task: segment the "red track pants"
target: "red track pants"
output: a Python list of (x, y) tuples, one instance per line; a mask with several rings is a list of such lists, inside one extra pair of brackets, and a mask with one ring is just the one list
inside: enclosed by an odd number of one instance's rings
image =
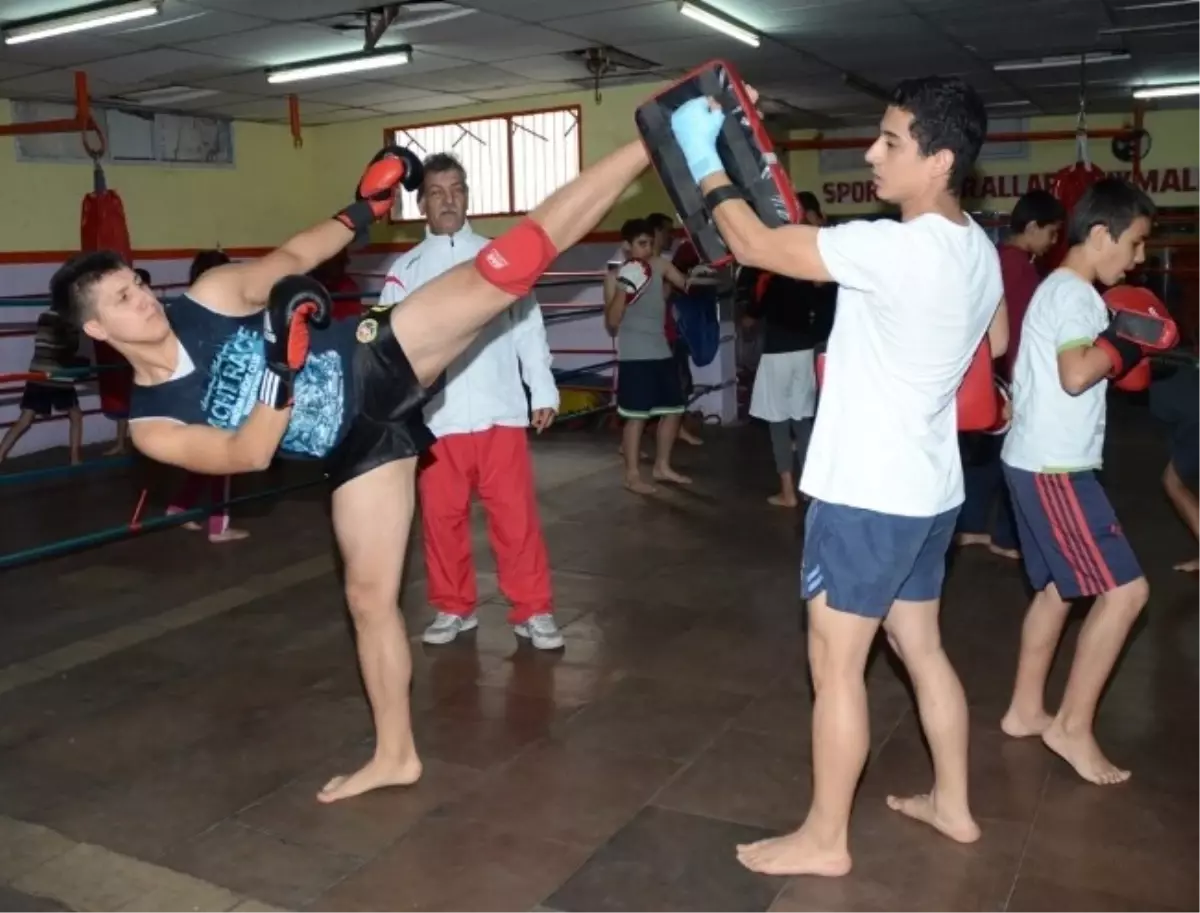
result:
[(533, 615), (553, 611), (547, 551), (540, 524), (526, 429), (497, 426), (481, 432), (449, 435), (436, 441), (418, 477), (429, 601), (437, 610), (465, 617), (474, 611), (478, 597), (471, 542), (470, 507), (472, 491), (477, 491), (486, 511), (489, 537), (496, 560), (499, 587), (511, 604), (509, 622), (519, 625)]

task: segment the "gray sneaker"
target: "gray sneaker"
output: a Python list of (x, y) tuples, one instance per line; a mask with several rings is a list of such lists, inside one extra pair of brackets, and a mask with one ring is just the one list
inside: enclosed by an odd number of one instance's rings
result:
[(460, 616), (444, 612), (438, 612), (434, 620), (425, 630), (422, 636), (423, 643), (434, 645), (443, 645), (453, 642), (459, 634), (477, 628), (478, 622), (474, 614), (466, 616)]
[(564, 647), (565, 641), (551, 613), (542, 613), (530, 617), (527, 622), (513, 626), (513, 630), (517, 637), (530, 640), (534, 647), (541, 650), (556, 650)]

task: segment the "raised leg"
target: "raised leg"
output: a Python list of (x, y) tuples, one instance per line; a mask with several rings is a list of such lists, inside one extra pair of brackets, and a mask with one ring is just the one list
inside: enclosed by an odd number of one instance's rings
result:
[[(418, 289), (390, 313), (393, 330), (421, 384), (430, 385), (472, 341), (483, 326), (510, 306), (517, 298), (486, 282), (472, 261), (454, 268)], [(541, 226), (558, 252), (565, 251), (591, 232), (626, 189), (649, 163), (648, 155), (640, 140), (622, 147), (582, 172), (576, 179), (553, 193), (528, 215)]]

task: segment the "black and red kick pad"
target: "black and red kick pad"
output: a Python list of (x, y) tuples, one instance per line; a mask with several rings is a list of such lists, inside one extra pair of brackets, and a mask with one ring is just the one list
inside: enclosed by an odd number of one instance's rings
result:
[(742, 191), (747, 201), (768, 228), (799, 222), (804, 214), (788, 177), (774, 153), (772, 142), (739, 76), (729, 64), (720, 60), (709, 62), (641, 105), (635, 113), (635, 122), (653, 163), (701, 259), (717, 267), (733, 259), (704, 202), (702, 191), (692, 177), (670, 126), (673, 112), (692, 98), (706, 96), (718, 101), (727, 115), (718, 140), (718, 152), (730, 181)]

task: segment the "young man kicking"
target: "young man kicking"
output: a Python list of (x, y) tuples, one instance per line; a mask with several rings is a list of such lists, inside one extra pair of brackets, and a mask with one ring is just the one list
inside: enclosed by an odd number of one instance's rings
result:
[[(1102, 463), (1108, 379), (1121, 377), (1141, 361), (1142, 349), (1111, 330), (1108, 306), (1093, 286), (1098, 282), (1112, 287), (1142, 260), (1156, 207), (1143, 191), (1119, 179), (1104, 179), (1089, 188), (1068, 218), (1068, 252), (1061, 266), (1040, 284), (1025, 318), (1013, 385), (1013, 423), (1000, 454), (1016, 517), (1024, 566), (1036, 593), (1024, 620), (1015, 684), (1010, 706), (1000, 725), (1011, 737), (1040, 736), (1050, 749), (1065, 759), (1087, 781), (1102, 785), (1124, 782), (1131, 775), (1105, 758), (1094, 738), (1093, 724), (1099, 698), (1132, 625), (1148, 599), (1149, 587), (1096, 474)], [(1079, 634), (1071, 670), (1058, 712), (1053, 717), (1044, 710), (1045, 684), (1073, 598), (1097, 597)]]
[(317, 798), (329, 803), (381, 787), (412, 784), (422, 769), (413, 741), (408, 703), (411, 663), (407, 638), (397, 604), (413, 511), (416, 456), (433, 442), (420, 414), (430, 387), (484, 325), (526, 294), (558, 254), (589, 232), (649, 162), (638, 141), (615, 151), (552, 195), (513, 228), (485, 246), (474, 260), (454, 267), (411, 294), (400, 307), (370, 313), (358, 322), (335, 323), (322, 332), (303, 321), (329, 301), (317, 282), (302, 276), (341, 250), (391, 209), (399, 183), (417, 187), (419, 160), (406, 150), (392, 149), (367, 169), (356, 202), (260, 259), (210, 270), (167, 310), (115, 254), (77, 256), (56, 273), (52, 292), (89, 336), (110, 343), (129, 359), (135, 371), (133, 441), (149, 458), (213, 476), (266, 469), (276, 454), (325, 460), (333, 491), (333, 525), (344, 561), (346, 596), (356, 629), (359, 657), (376, 727), (376, 754), (361, 771), (329, 780)]
[(962, 686), (941, 645), (938, 618), (946, 558), (964, 491), (956, 434), (955, 394), (982, 338), (993, 327), (993, 353), (1002, 354), (1008, 341), (997, 252), (984, 231), (961, 209), (960, 194), (986, 136), (987, 114), (978, 93), (960, 79), (930, 77), (901, 82), (880, 123), (880, 135), (866, 154), (880, 199), (899, 205), (902, 220), (856, 221), (828, 229), (799, 224), (768, 229), (745, 202), (731, 195), (715, 144), (724, 116), (707, 98), (688, 102), (674, 113), (672, 127), (693, 177), (712, 202), (714, 221), (737, 261), (772, 273), (840, 285), (818, 412), (800, 487), (813, 501), (808, 511), (802, 570), (802, 596), (808, 601), (809, 657), (816, 697), (813, 712), (813, 801), (804, 825), (789, 835), (737, 847), (741, 864), (763, 874), (841, 876), (851, 871), (848, 828), (854, 793), (869, 751), (869, 724), (864, 676), (867, 654), (881, 624), (911, 677), (934, 765), (934, 786), (928, 795), (888, 799), (888, 805), (963, 843), (981, 835), (968, 805), (968, 713)]

